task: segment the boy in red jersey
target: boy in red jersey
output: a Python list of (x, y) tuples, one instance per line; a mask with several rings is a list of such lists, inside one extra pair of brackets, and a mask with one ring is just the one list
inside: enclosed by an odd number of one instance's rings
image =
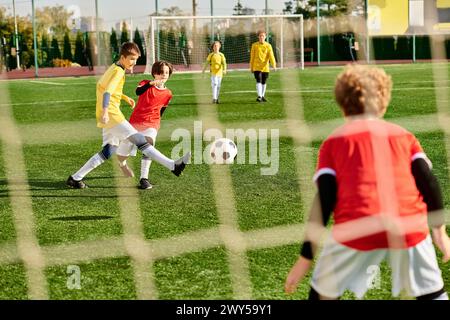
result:
[(299, 258), (292, 268), (285, 282), (285, 292), (291, 293), (310, 268), (315, 252), (314, 244), (318, 242), (332, 212), (334, 219), (331, 235), (325, 244), (312, 275), (309, 299), (338, 299), (347, 289), (353, 291), (359, 299), (372, 287), (373, 272), (383, 259), (387, 259), (392, 269), (392, 293), (395, 297), (403, 290), (407, 295), (420, 299), (448, 300), (435, 252), (429, 233), (429, 225), (432, 229), (432, 237), (437, 247), (442, 251), (444, 263), (450, 259), (450, 241), (445, 228), (442, 197), (439, 185), (431, 170), (431, 164), (414, 135), (401, 127), (382, 120), (390, 100), (392, 81), (382, 69), (353, 65), (348, 67), (338, 76), (335, 88), (335, 95), (347, 121), (325, 140), (320, 148), (317, 169), (314, 179), (319, 189), (306, 230), (306, 234)]
[[(155, 80), (142, 80), (139, 84), (135, 92), (139, 96), (137, 104), (132, 113), (129, 121), (137, 131), (144, 135), (148, 143), (154, 147), (157, 133), (160, 127), (160, 123), (161, 117), (172, 97), (172, 93), (169, 89), (165, 87), (165, 84), (173, 72), (173, 67), (169, 62), (163, 61), (157, 61), (152, 66), (152, 75)], [(133, 171), (127, 165), (126, 161), (129, 155), (136, 156), (137, 147), (127, 141), (123, 141), (117, 151), (119, 165), (125, 175), (130, 177), (134, 176)], [(151, 189), (152, 186), (148, 179), (150, 165), (152, 160), (144, 155), (141, 161), (141, 173), (139, 187), (141, 189)]]

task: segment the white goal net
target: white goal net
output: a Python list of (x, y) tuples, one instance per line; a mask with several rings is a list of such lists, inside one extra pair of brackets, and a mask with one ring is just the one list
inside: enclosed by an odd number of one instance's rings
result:
[(150, 73), (152, 64), (159, 60), (166, 60), (173, 64), (178, 71), (193, 71), (200, 70), (208, 54), (211, 50), (211, 44), (215, 41), (220, 41), (222, 45), (221, 51), (226, 57), (229, 70), (238, 69), (247, 69), (250, 58), (250, 51), (252, 43), (258, 41), (257, 33), (259, 29), (266, 31), (267, 37), (266, 41), (272, 45), (277, 63), (277, 67), (284, 68), (297, 67), (304, 68), (303, 45), (303, 17), (299, 15), (262, 15), (258, 16), (160, 16), (151, 18), (150, 31), (146, 40), (148, 54), (146, 73)]

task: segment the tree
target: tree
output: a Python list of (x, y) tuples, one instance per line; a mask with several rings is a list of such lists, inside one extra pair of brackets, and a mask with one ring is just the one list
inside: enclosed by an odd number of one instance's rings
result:
[[(349, 2), (355, 2), (357, 1), (339, 0), (320, 0), (320, 4), (321, 8), (320, 15), (323, 16), (338, 16), (347, 13), (349, 8)], [(316, 10), (317, 6), (317, 0), (308, 0), (306, 7), (310, 12), (311, 17), (317, 16)], [(326, 6), (326, 10), (322, 10), (322, 6)]]
[[(8, 58), (8, 59), (7, 63), (10, 70), (18, 68), (17, 67), (17, 62), (16, 57), (11, 54), (10, 54)], [(9, 42), (9, 48), (11, 48), (15, 46), (14, 42), (14, 38), (12, 37), (10, 37)]]
[(125, 22), (122, 23), (121, 40), (120, 38), (121, 44), (122, 44), (129, 41), (128, 31), (127, 30), (127, 26)]
[(83, 53), (83, 40), (81, 32), (78, 32), (76, 38), (75, 44), (75, 48), (74, 61), (79, 64), (83, 66), (87, 65), (85, 57)]
[(144, 53), (144, 49), (143, 46), (142, 41), (139, 30), (136, 28), (134, 36), (134, 41), (139, 48), (141, 52), (141, 56), (139, 58), (137, 62), (138, 65), (145, 65), (146, 63), (146, 57)]
[(63, 51), (63, 59), (69, 60), (72, 61), (73, 59), (72, 55), (70, 39), (67, 31), (64, 36)]
[(91, 41), (89, 39), (89, 33), (87, 32), (86, 31), (83, 35), (83, 52), (85, 63), (89, 66), (89, 70), (93, 70), (92, 55), (91, 45)]
[(52, 62), (50, 50), (48, 43), (47, 35), (45, 34), (43, 34), (41, 38), (41, 58), (42, 66), (46, 67), (51, 66)]
[(60, 59), (61, 57), (61, 53), (59, 47), (58, 41), (57, 41), (56, 37), (54, 37), (52, 38), (51, 47), (51, 55), (52, 59)]
[(119, 50), (117, 38), (117, 35), (114, 29), (112, 29), (110, 37), (110, 41), (111, 55), (112, 60), (115, 61), (118, 56)]
[(232, 14), (234, 15), (243, 15), (242, 11), (243, 7), (241, 3), (240, 4), (240, 0), (238, 0), (236, 5), (233, 9), (233, 11), (236, 12)]
[(64, 6), (60, 5), (60, 6), (49, 7), (47, 6), (40, 9), (38, 7), (36, 10), (36, 30), (38, 34), (42, 34), (50, 31), (57, 36), (63, 37), (64, 33), (70, 31), (67, 25), (67, 21), (73, 13), (68, 11), (67, 11)]
[(283, 13), (286, 14), (292, 14), (293, 9), (293, 5), (292, 1), (289, 1), (284, 3), (285, 5), (285, 9), (283, 9)]

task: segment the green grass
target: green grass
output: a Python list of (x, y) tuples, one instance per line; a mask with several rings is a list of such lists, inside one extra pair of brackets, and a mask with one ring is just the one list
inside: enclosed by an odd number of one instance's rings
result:
[[(101, 132), (95, 128), (95, 77), (39, 79), (61, 85), (47, 84), (30, 80), (0, 82), (0, 93), (8, 91), (12, 105), (12, 114), (25, 142), (23, 150), (36, 225), (35, 232), (39, 246), (73, 245), (81, 242), (120, 237), (124, 231), (120, 214), (120, 199), (113, 168), (114, 162), (108, 162), (95, 170), (85, 179), (91, 188), (84, 190), (70, 190), (65, 187), (65, 179), (101, 148)], [(220, 106), (210, 105), (209, 78), (196, 74), (174, 74), (168, 84), (175, 95), (163, 118), (161, 132), (156, 146), (167, 156), (178, 141), (170, 141), (170, 129), (178, 123), (191, 130), (193, 121), (199, 120), (200, 108), (217, 108), (219, 120), (224, 128), (236, 129), (242, 126), (258, 129), (280, 128), (280, 132), (286, 132), (283, 99), (283, 75), (296, 78), (303, 104), (294, 105), (308, 124), (317, 125), (322, 122), (342, 118), (333, 98), (334, 80), (341, 68), (325, 67), (303, 70), (288, 70), (271, 73), (268, 83), (268, 103), (258, 104), (255, 100), (255, 82), (250, 72), (230, 72), (223, 80)], [(206, 164), (189, 165), (182, 177), (177, 178), (159, 164), (152, 163), (150, 177), (155, 186), (151, 191), (137, 191), (143, 234), (148, 243), (157, 243), (191, 234), (219, 229), (220, 223), (217, 207), (222, 202), (216, 204), (210, 167)], [(237, 217), (236, 225), (242, 233), (262, 231), (304, 222), (305, 211), (294, 156), (297, 150), (291, 137), (281, 136), (279, 142), (279, 159), (279, 169), (276, 175), (262, 176), (260, 169), (268, 166), (261, 163), (234, 164), (225, 168), (230, 172)], [(194, 245), (202, 247), (187, 253), (181, 249), (192, 244), (181, 241), (174, 246), (184, 252), (156, 259), (152, 267), (157, 298), (162, 299), (234, 299), (227, 249), (219, 242), (204, 247), (201, 239)], [(45, 273), (50, 299), (137, 299), (132, 258), (123, 255), (84, 262), (46, 266)], [(307, 299), (309, 273), (295, 294), (287, 297), (283, 292), (284, 279), (298, 255), (301, 238), (299, 230), (298, 242), (247, 250), (246, 255), (253, 299)], [(393, 98), (385, 118), (400, 121), (403, 117), (433, 115), (437, 110), (431, 64), (384, 66), (394, 82)], [(450, 207), (450, 184), (444, 136), (436, 121), (436, 126), (416, 134), (432, 162), (443, 191), (446, 209)], [(0, 265), (0, 299), (27, 299), (27, 282), (23, 263), (9, 261)], [(0, 247), (15, 243), (16, 233), (6, 177), (3, 149), (0, 149)], [(381, 264), (381, 287), (369, 290), (366, 299), (391, 299), (389, 267)], [(67, 267), (72, 264), (81, 267), (81, 290), (72, 290), (67, 287)], [(133, 98), (135, 85), (147, 75), (128, 75), (124, 92)], [(450, 291), (450, 270), (441, 263), (447, 291)], [(310, 143), (314, 164), (321, 138)], [(131, 166), (139, 173), (140, 157), (130, 159)], [(201, 83), (200, 94), (196, 95), (194, 83)], [(354, 295), (348, 292), (343, 299), (355, 299)], [(127, 117), (131, 108), (122, 106)], [(450, 71), (450, 65), (442, 64), (442, 68)], [(314, 188), (311, 181), (307, 188)]]

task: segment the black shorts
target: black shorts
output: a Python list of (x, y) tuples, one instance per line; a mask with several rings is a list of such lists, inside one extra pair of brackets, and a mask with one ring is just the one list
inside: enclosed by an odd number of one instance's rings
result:
[(258, 83), (262, 83), (264, 85), (266, 82), (269, 76), (269, 72), (254, 71), (254, 75), (257, 82)]

